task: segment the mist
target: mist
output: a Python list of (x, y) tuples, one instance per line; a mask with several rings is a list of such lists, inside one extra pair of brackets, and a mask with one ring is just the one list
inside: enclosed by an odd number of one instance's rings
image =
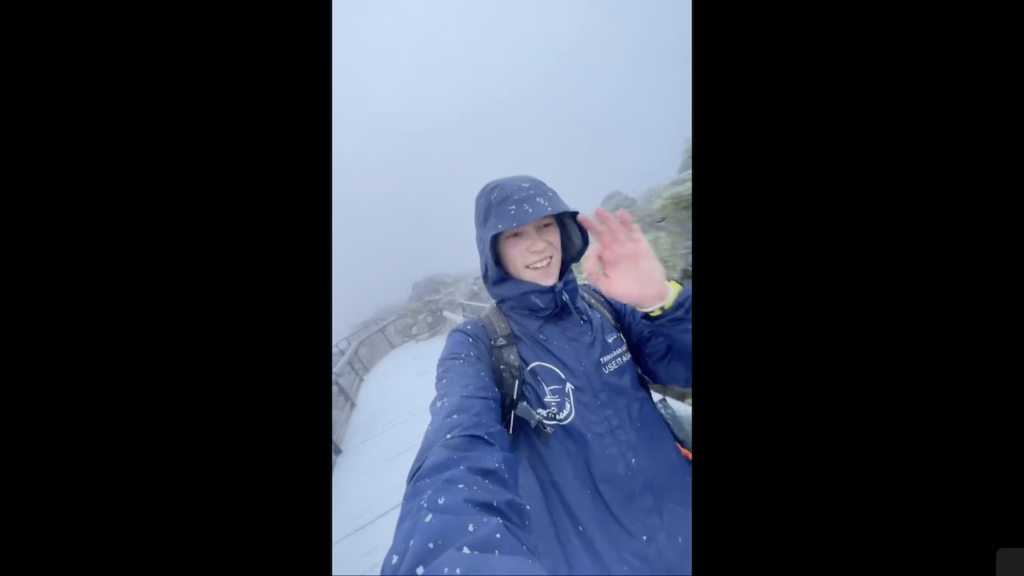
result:
[(526, 173), (547, 182), (572, 208), (589, 213), (613, 190), (634, 194), (673, 178), (692, 130), (692, 2), (679, 0), (561, 0), (556, 2), (460, 0), (336, 0), (333, 5), (332, 115), (333, 272), (333, 341), (340, 339), (382, 307), (400, 304), (408, 298), (413, 283), (431, 274), (480, 271), (474, 236), (474, 198), (488, 180)]

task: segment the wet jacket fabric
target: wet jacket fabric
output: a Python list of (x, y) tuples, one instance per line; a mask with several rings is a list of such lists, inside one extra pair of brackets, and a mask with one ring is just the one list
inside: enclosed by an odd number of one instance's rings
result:
[[(477, 241), (483, 282), (508, 319), (517, 341), (524, 370), (518, 396), (541, 414), (554, 432), (546, 440), (521, 417), (513, 418), (512, 434), (501, 426), (500, 399), (493, 374), (487, 334), (479, 320), (467, 320), (450, 333), (438, 365), (430, 421), (410, 473), (392, 546), (383, 560), (382, 574), (691, 574), (691, 462), (680, 452), (668, 427), (638, 380), (636, 364), (657, 383), (689, 387), (691, 383), (691, 289), (684, 290), (665, 313), (652, 318), (620, 302), (610, 301), (623, 332), (618, 333), (580, 298), (571, 265), (580, 260), (588, 245), (587, 233), (576, 221), (576, 216), (549, 186), (531, 177), (512, 177), (489, 183), (478, 195), (476, 206)], [(495, 252), (495, 235), (548, 215), (557, 216), (562, 240), (561, 282), (549, 287), (517, 280), (502, 271)]]

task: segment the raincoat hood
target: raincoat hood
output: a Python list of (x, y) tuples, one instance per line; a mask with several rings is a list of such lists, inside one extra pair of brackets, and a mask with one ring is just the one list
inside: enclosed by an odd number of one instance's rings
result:
[[(475, 209), (476, 240), (479, 254), (482, 280), (490, 296), (506, 310), (528, 312), (535, 316), (549, 316), (561, 308), (563, 302), (575, 304), (577, 298), (576, 279), (571, 267), (582, 259), (589, 245), (589, 237), (585, 229), (577, 221), (578, 212), (570, 209), (554, 190), (538, 179), (530, 176), (513, 176), (492, 181), (483, 187), (477, 195)], [(531, 223), (547, 216), (554, 216), (558, 224), (561, 238), (561, 265), (558, 282), (552, 286), (544, 286), (517, 279), (506, 273), (499, 261), (496, 246), (497, 236), (505, 231)]]

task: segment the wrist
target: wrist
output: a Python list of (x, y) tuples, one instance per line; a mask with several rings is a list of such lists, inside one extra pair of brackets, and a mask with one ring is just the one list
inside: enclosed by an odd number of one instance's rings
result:
[(662, 308), (671, 303), (671, 302), (675, 297), (675, 292), (671, 282), (665, 282), (663, 286), (662, 292), (658, 299), (647, 306), (637, 306), (638, 310), (645, 313), (649, 313)]
[(682, 290), (682, 286), (677, 282), (673, 281), (669, 281), (667, 284), (671, 294), (667, 301), (657, 307), (653, 310), (642, 310), (648, 317), (657, 317), (672, 306)]

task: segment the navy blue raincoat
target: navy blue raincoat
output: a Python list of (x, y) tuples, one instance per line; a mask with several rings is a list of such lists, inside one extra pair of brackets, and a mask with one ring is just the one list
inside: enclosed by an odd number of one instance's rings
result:
[[(515, 176), (491, 182), (480, 191), (476, 204), (477, 241), (484, 284), (510, 321), (525, 369), (518, 396), (540, 412), (554, 432), (546, 441), (521, 417), (514, 418), (512, 434), (501, 426), (500, 397), (494, 379), (487, 334), (479, 320), (468, 320), (450, 333), (437, 367), (435, 398), (430, 407), (432, 419), (410, 472), (393, 543), (382, 563), (382, 574), (691, 574), (691, 462), (679, 451), (669, 428), (638, 381), (636, 362), (656, 383), (691, 386), (691, 292), (685, 289), (669, 310), (653, 319), (620, 302), (611, 301), (623, 333), (618, 333), (582, 300), (571, 265), (580, 260), (588, 245), (587, 233), (556, 193), (538, 179)], [(495, 248), (496, 234), (551, 214), (558, 218), (562, 243), (561, 281), (548, 287), (513, 279), (499, 266)]]

